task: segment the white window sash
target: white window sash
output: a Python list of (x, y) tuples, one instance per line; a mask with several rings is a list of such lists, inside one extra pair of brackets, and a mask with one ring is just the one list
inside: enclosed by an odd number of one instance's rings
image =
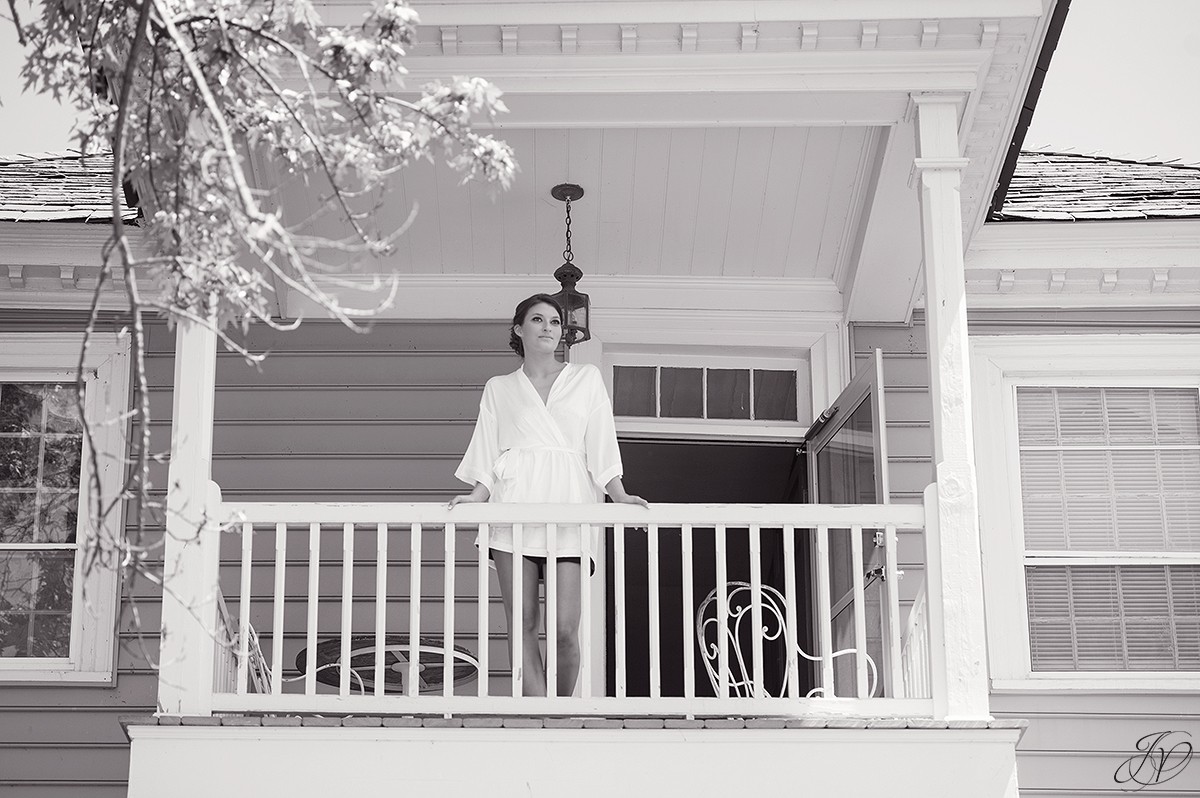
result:
[(1200, 689), (1200, 672), (1092, 671), (1032, 671), (1025, 571), (1027, 565), (1065, 564), (1133, 564), (1143, 558), (1156, 564), (1186, 564), (1200, 562), (1200, 553), (1109, 551), (1102, 552), (1026, 551), (1024, 544), (1016, 404), (1017, 386), (1135, 387), (1200, 387), (1200, 335), (1040, 335), (976, 336), (971, 339), (972, 394), (980, 501), (980, 517), (989, 643), (989, 662), (993, 690), (1163, 690)]
[[(70, 654), (65, 658), (0, 658), (0, 683), (110, 683), (115, 669), (115, 628), (120, 575), (113, 569), (97, 568), (85, 576), (81, 570), (86, 547), (77, 544), (76, 549), (71, 624)], [(92, 337), (85, 365), (85, 410), (92, 425), (93, 440), (97, 448), (101, 486), (106, 496), (115, 495), (124, 473), (125, 422), (111, 423), (127, 411), (129, 396), (129, 342), (99, 332)], [(82, 343), (82, 333), (0, 333), (0, 382), (73, 383)], [(85, 436), (82, 453), (78, 513), (77, 539), (81, 544), (92, 525), (87, 490), (92, 455)], [(115, 512), (111, 523), (120, 525), (122, 513)], [(20, 548), (44, 550), (50, 547), (39, 545)]]

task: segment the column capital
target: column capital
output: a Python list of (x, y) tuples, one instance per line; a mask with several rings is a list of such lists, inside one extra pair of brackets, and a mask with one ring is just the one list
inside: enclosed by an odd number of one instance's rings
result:
[(966, 105), (967, 95), (962, 92), (915, 92), (908, 95), (908, 101), (903, 118), (906, 122), (913, 122), (917, 117), (919, 110), (923, 108), (940, 107), (953, 107), (957, 116), (958, 110)]
[(913, 162), (915, 171), (923, 171), (928, 169), (961, 171), (966, 168), (970, 163), (970, 159), (965, 157), (916, 157)]
[(910, 188), (915, 187), (917, 176), (925, 172), (944, 173), (959, 175), (970, 165), (970, 159), (963, 157), (915, 157), (908, 176), (908, 184)]

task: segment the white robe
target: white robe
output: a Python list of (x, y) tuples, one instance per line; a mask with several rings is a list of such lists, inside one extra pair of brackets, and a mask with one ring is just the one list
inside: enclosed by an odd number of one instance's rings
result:
[[(489, 489), (491, 502), (526, 503), (602, 503), (606, 483), (623, 473), (610, 400), (596, 366), (567, 364), (554, 381), (545, 403), (521, 367), (511, 374), (490, 378), (484, 389), (474, 433), (455, 476), (472, 487), (478, 482)], [(520, 549), (525, 556), (548, 557), (545, 525), (524, 524)], [(581, 557), (579, 526), (563, 525), (556, 527), (556, 556)], [(512, 527), (497, 525), (489, 530), (489, 548), (514, 552)], [(588, 552), (595, 559), (599, 528), (593, 528)]]

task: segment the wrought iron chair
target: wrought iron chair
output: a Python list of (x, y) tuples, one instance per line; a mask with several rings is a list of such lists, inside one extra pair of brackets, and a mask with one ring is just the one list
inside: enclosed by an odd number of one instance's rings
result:
[[(718, 617), (717, 588), (713, 589), (699, 606), (696, 617), (696, 638), (714, 693), (721, 695), (720, 651), (719, 642), (721, 633), (727, 636), (727, 657), (732, 660), (729, 667), (730, 688), (736, 697), (771, 697), (766, 685), (755, 684), (751, 672), (750, 657), (742, 649), (742, 642), (751, 638), (742, 631), (748, 631), (753, 615), (753, 587), (747, 582), (731, 581), (726, 583), (728, 615), (724, 622)], [(785, 599), (777, 589), (769, 585), (762, 585), (759, 589), (762, 605), (762, 628), (760, 633), (765, 641), (786, 640)], [(878, 679), (877, 666), (869, 655), (864, 654), (868, 670), (868, 696), (875, 696)], [(797, 642), (795, 646), (798, 656), (812, 662), (821, 662), (823, 658), (808, 654)], [(827, 690), (822, 685), (808, 691), (806, 698), (823, 696)], [(831, 658), (857, 654), (857, 649), (850, 648), (832, 652)], [(790, 675), (791, 660), (789, 656), (780, 690), (781, 695)]]

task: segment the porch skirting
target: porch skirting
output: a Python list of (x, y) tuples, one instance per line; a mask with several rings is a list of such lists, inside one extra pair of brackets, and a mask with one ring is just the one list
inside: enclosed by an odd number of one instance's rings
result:
[[(174, 798), (281, 795), (295, 798), (353, 794), (355, 790), (427, 796), (579, 796), (726, 796), (750, 790), (777, 788), (795, 794), (909, 798), (968, 795), (979, 798), (1016, 798), (1016, 746), (1021, 730), (1021, 721), (970, 722), (970, 728), (953, 728), (954, 722), (894, 719), (788, 719), (541, 718), (525, 717), (424, 718), (244, 717), (128, 719), (126, 729), (132, 741), (129, 798), (170, 795)], [(827, 728), (797, 726), (822, 722)], [(855, 723), (861, 728), (830, 728)]]

